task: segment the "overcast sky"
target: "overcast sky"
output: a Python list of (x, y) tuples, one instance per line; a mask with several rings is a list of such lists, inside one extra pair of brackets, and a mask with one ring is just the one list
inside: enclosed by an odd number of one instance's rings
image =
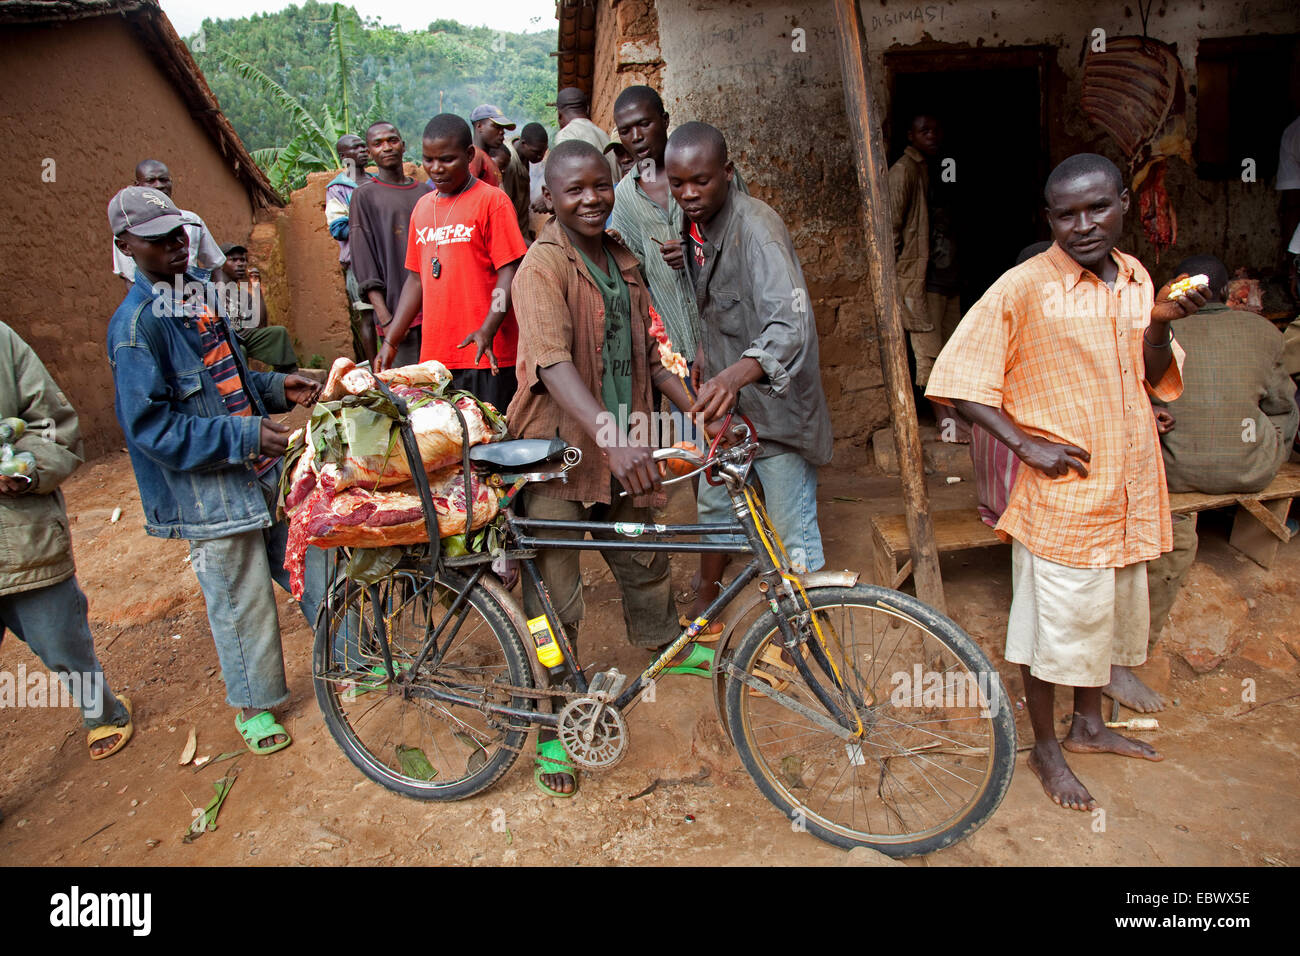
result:
[[(364, 18), (381, 18), (384, 24), (398, 25), (407, 30), (425, 29), (431, 21), (444, 18), (454, 19), (472, 26), (486, 25), (494, 29), (513, 32), (529, 32), (556, 27), (554, 0), (493, 0), (489, 3), (468, 3), (443, 0), (353, 0), (349, 4)], [(242, 18), (254, 13), (281, 10), (292, 4), (279, 0), (161, 0), (161, 5), (179, 34), (185, 36), (195, 33), (205, 18), (222, 19)]]

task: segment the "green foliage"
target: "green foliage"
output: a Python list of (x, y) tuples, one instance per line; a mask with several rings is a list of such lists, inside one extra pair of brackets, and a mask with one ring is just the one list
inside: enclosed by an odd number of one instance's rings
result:
[(556, 30), (508, 34), (443, 19), (432, 22), (426, 31), (408, 31), (361, 19), (351, 7), (308, 0), (303, 5), (237, 20), (204, 20), (204, 49), (193, 53), (229, 120), (277, 189), (285, 193), (302, 185), (308, 171), (340, 168), (333, 144), (345, 131), (361, 134), (372, 119), (385, 118), (395, 123), (407, 142), (407, 158), (418, 162), (419, 136), (428, 119), (441, 110), (467, 116), (479, 103), (495, 103), (518, 125), (534, 120), (554, 129), (554, 112), (545, 104), (554, 99)]

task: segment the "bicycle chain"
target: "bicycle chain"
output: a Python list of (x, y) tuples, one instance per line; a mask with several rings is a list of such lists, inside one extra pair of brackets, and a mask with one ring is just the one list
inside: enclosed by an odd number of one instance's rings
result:
[[(567, 700), (590, 697), (589, 693), (567, 690), (562, 688), (544, 689), (514, 685), (494, 683), (490, 685), (482, 685), (481, 701), (474, 709), (482, 715), (492, 724), (504, 730), (522, 730), (527, 733), (540, 728), (530, 722), (527, 727), (515, 727), (499, 722), (522, 719), (509, 714), (495, 714), (486, 708), (487, 689), (504, 691), (513, 696), (520, 696), (532, 699), (540, 699), (563, 698)], [(505, 742), (504, 738), (496, 741), (495, 746), (518, 755), (524, 755), (524, 746), (514, 747)], [(451, 726), (455, 722), (434, 711), (429, 711), (430, 715)], [(449, 706), (459, 706), (445, 701), (440, 703)]]

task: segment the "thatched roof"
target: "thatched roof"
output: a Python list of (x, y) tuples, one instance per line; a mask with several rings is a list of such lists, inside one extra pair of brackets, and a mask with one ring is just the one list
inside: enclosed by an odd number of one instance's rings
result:
[(192, 117), (204, 128), (238, 180), (244, 184), (255, 207), (281, 206), (285, 203), (276, 193), (263, 172), (258, 168), (233, 127), (221, 111), (219, 104), (187, 47), (155, 0), (4, 0), (0, 5), (0, 27), (15, 25), (35, 25), (117, 15), (123, 17), (186, 104)]

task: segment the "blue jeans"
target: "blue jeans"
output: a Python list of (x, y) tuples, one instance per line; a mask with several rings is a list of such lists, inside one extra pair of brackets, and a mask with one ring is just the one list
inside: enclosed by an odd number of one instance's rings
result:
[[(68, 688), (74, 701), (82, 709), (84, 725), (88, 728), (109, 724), (122, 727), (130, 719), (125, 708), (107, 685), (93, 646), (93, 640), (87, 618), (88, 603), (74, 575), (63, 582), (32, 590), (0, 596), (0, 640), (7, 629), (12, 631), (31, 648), (49, 671), (58, 674)], [(20, 694), (25, 688), (15, 687)]]
[[(273, 583), (289, 591), (289, 573), (283, 569), (288, 527), (282, 520), (271, 527), (215, 539), (190, 542), (191, 562), (203, 592), (211, 629), (227, 691), (227, 704), (239, 708), (272, 709), (288, 700), (289, 694), (285, 677), (280, 634)], [(309, 625), (313, 630), (325, 582), (326, 554), (321, 548), (307, 548), (304, 593), (299, 605)], [(263, 478), (264, 491), (269, 487)]]
[[(756, 473), (762, 484), (767, 511), (773, 527), (783, 544), (795, 570), (817, 571), (824, 567), (824, 557), (817, 517), (817, 470), (798, 454), (785, 453), (755, 461), (751, 476)], [(697, 497), (698, 519), (700, 523), (722, 523), (733, 519), (731, 500), (724, 486), (713, 486), (701, 480)], [(702, 535), (702, 541), (743, 543), (744, 538), (728, 535)]]

